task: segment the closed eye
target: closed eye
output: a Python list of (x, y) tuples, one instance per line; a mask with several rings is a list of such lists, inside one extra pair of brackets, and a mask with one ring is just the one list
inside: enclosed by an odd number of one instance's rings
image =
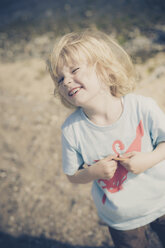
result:
[(74, 69), (73, 68), (72, 73), (73, 73), (77, 72), (80, 68), (79, 67)]
[(64, 79), (64, 77), (61, 77), (58, 82), (58, 84), (62, 83)]

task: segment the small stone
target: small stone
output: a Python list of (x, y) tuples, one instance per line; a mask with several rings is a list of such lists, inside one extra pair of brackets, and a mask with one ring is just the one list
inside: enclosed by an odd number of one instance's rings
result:
[(0, 178), (6, 178), (7, 177), (7, 173), (4, 171), (0, 173)]
[(18, 192), (19, 188), (16, 186), (14, 186), (13, 189), (14, 192)]
[(10, 220), (9, 218), (10, 222), (14, 222), (15, 221), (15, 217), (14, 216), (10, 216)]

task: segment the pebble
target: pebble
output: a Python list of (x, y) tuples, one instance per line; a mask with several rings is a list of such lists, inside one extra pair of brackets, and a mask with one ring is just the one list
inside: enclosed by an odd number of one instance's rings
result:
[(15, 217), (14, 216), (10, 216), (9, 220), (10, 222), (14, 222), (15, 221)]
[(18, 192), (19, 190), (20, 189), (16, 186), (14, 186), (13, 189), (14, 192)]
[(0, 178), (6, 178), (7, 177), (7, 173), (5, 171), (1, 171), (3, 172), (0, 172)]

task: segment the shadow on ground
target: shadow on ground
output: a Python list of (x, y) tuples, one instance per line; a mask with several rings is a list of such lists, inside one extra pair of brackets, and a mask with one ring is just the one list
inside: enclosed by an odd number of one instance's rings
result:
[[(88, 246), (72, 245), (64, 243), (51, 239), (45, 238), (44, 236), (38, 237), (34, 237), (26, 235), (22, 235), (17, 237), (14, 237), (6, 233), (2, 232), (0, 232), (0, 247), (3, 248), (44, 248), (107, 248), (107, 244), (106, 246)], [(114, 248), (111, 246), (109, 246), (109, 248)]]

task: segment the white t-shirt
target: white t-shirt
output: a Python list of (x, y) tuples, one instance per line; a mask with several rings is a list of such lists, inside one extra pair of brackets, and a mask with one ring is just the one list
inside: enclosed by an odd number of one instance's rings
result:
[[(123, 97), (123, 112), (119, 119), (111, 125), (107, 126), (98, 126), (91, 122), (86, 116), (81, 108), (79, 108), (67, 118), (62, 127), (62, 137), (63, 169), (65, 174), (74, 175), (77, 170), (81, 168), (84, 163), (90, 165), (107, 156), (113, 154), (123, 154), (127, 152), (133, 151), (150, 152), (161, 142), (165, 141), (165, 115), (151, 98), (133, 94), (129, 94)], [(165, 214), (165, 161), (163, 161), (153, 167), (140, 174), (136, 175), (128, 171), (119, 164), (113, 178), (109, 180), (98, 179), (93, 182), (92, 191), (92, 195), (99, 215), (102, 220), (110, 226), (119, 230), (130, 230), (147, 224), (159, 217)]]

